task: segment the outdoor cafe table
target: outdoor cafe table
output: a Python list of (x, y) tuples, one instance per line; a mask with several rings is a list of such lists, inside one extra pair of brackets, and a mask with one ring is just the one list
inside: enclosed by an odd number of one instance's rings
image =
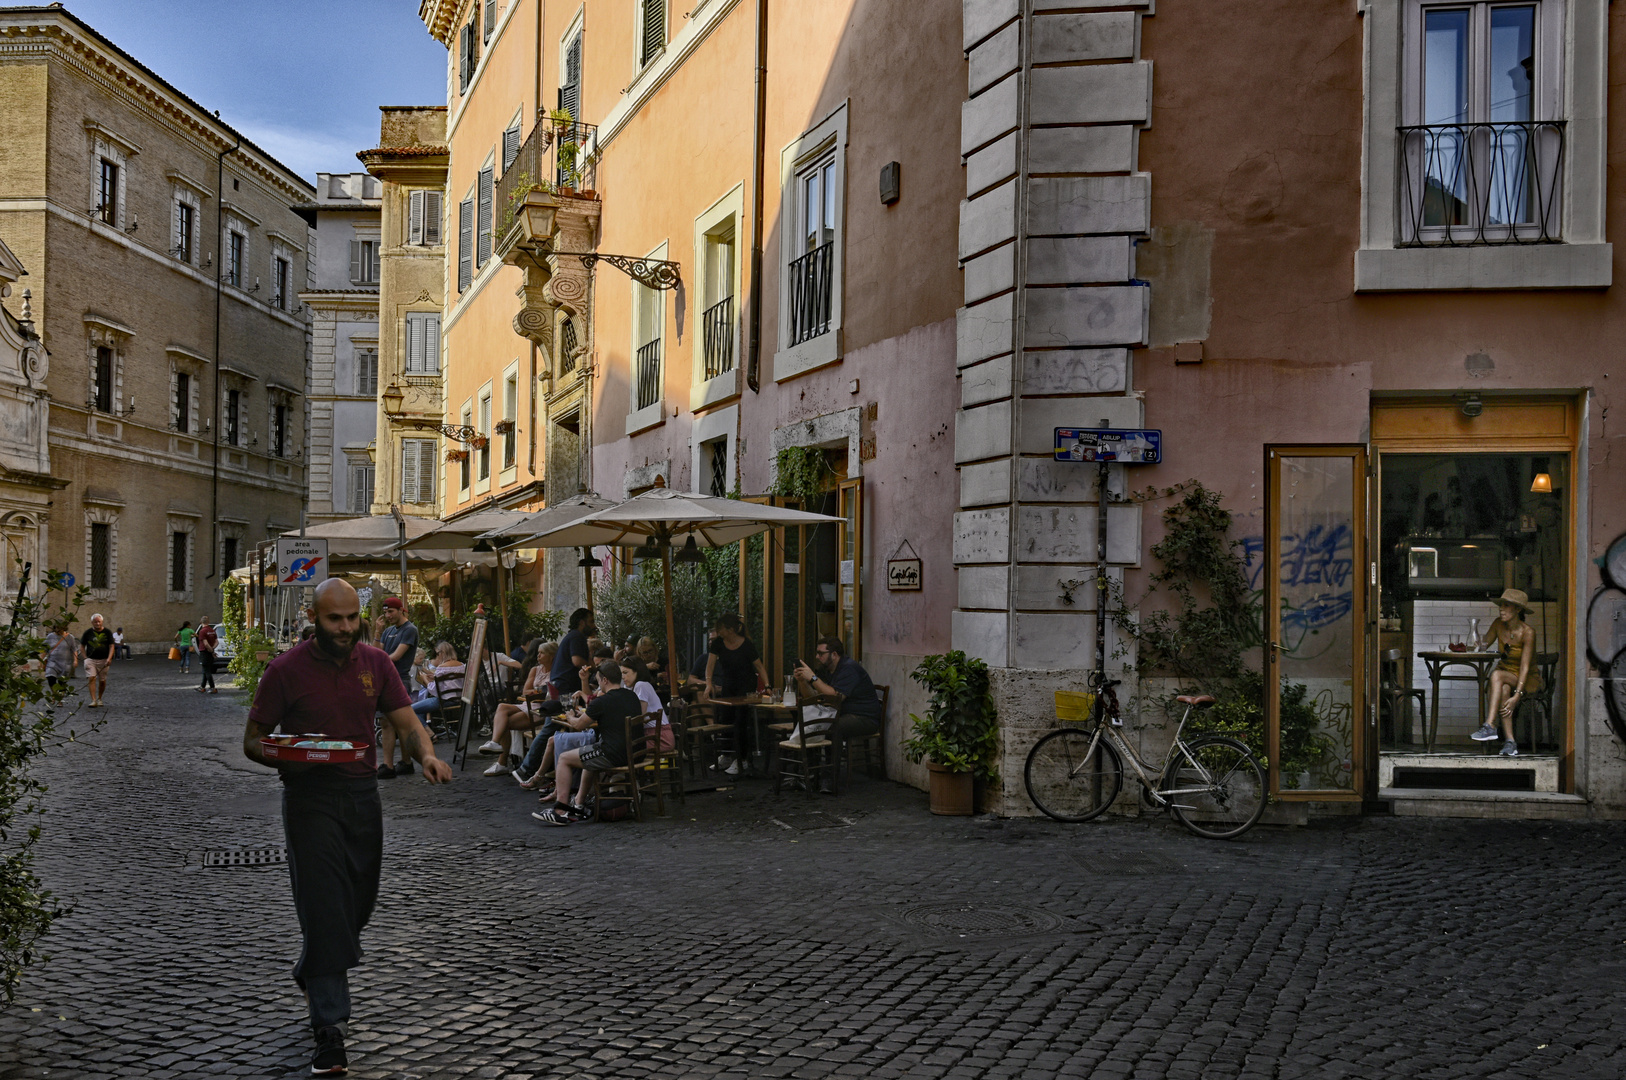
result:
[[(763, 752), (760, 730), (763, 725), (776, 722), (794, 722), (798, 714), (798, 707), (781, 705), (778, 697), (764, 699), (759, 693), (739, 696), (712, 698), (713, 703), (717, 704), (748, 708), (752, 715), (751, 732), (753, 757), (749, 760), (754, 761), (756, 755)], [(747, 766), (742, 761), (742, 769)]]
[[(1438, 727), (1440, 684), (1446, 681), (1471, 681), (1477, 684), (1479, 710), (1476, 723), (1484, 719), (1490, 671), (1501, 659), (1500, 652), (1459, 652), (1447, 650), (1418, 651), (1417, 656), (1424, 661), (1432, 685), (1431, 716), (1433, 720), (1430, 726), (1426, 751), (1431, 753)], [(1444, 674), (1445, 669), (1455, 666), (1471, 668), (1473, 674)]]

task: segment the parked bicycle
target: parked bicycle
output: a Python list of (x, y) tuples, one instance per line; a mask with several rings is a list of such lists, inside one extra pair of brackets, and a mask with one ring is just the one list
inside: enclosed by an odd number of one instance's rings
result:
[(1205, 838), (1229, 839), (1240, 836), (1260, 821), (1267, 799), (1265, 771), (1248, 747), (1231, 737), (1209, 734), (1183, 740), (1182, 732), (1193, 712), (1211, 707), (1216, 699), (1207, 695), (1182, 695), (1176, 699), (1186, 706), (1167, 756), (1159, 764), (1146, 761), (1124, 737), (1115, 687), (1120, 683), (1095, 672), (1090, 679), (1091, 692), (1058, 691), (1055, 695), (1058, 720), (1064, 726), (1043, 736), (1029, 753), (1024, 772), (1025, 787), (1034, 805), (1049, 817), (1066, 822), (1086, 822), (1103, 814), (1118, 796), (1123, 782), (1123, 760), (1127, 760), (1142, 785), (1142, 799), (1148, 806), (1166, 808), (1190, 831)]

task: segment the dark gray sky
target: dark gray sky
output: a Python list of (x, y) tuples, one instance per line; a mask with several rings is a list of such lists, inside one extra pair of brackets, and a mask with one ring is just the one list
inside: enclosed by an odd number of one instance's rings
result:
[(65, 0), (66, 9), (210, 111), (219, 109), (221, 118), (309, 181), (317, 171), (348, 172), (361, 170), (354, 152), (377, 145), (380, 105), (445, 104), (446, 52), (417, 19), (418, 0)]

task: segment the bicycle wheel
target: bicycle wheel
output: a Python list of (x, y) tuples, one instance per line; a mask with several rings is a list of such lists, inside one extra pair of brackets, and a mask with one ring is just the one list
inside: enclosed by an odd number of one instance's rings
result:
[(1222, 839), (1238, 837), (1257, 823), (1267, 805), (1266, 773), (1245, 745), (1227, 737), (1209, 736), (1171, 750), (1172, 760), (1161, 791), (1175, 816), (1191, 831), (1201, 837)]
[(1118, 794), (1122, 781), (1122, 768), (1119, 756), (1103, 735), (1091, 752), (1091, 733), (1075, 729), (1062, 729), (1047, 734), (1031, 750), (1025, 765), (1024, 780), (1029, 797), (1037, 808), (1051, 818), (1065, 822), (1084, 822), (1096, 818), (1109, 807)]

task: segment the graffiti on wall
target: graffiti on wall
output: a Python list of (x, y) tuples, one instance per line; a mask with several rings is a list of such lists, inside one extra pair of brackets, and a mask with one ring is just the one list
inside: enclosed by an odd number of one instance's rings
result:
[[(1282, 633), (1289, 652), (1295, 651), (1308, 634), (1335, 624), (1353, 611), (1354, 535), (1349, 524), (1341, 523), (1332, 527), (1317, 525), (1301, 533), (1288, 533), (1281, 536), (1281, 565), (1280, 584), (1283, 606), (1281, 617)], [(1265, 544), (1263, 535), (1248, 535), (1241, 542), (1249, 584), (1254, 596), (1262, 600)]]
[(1604, 582), (1589, 604), (1587, 622), (1587, 651), (1589, 659), (1603, 680), (1603, 697), (1610, 726), (1618, 738), (1626, 743), (1626, 534), (1616, 538), (1599, 562)]

